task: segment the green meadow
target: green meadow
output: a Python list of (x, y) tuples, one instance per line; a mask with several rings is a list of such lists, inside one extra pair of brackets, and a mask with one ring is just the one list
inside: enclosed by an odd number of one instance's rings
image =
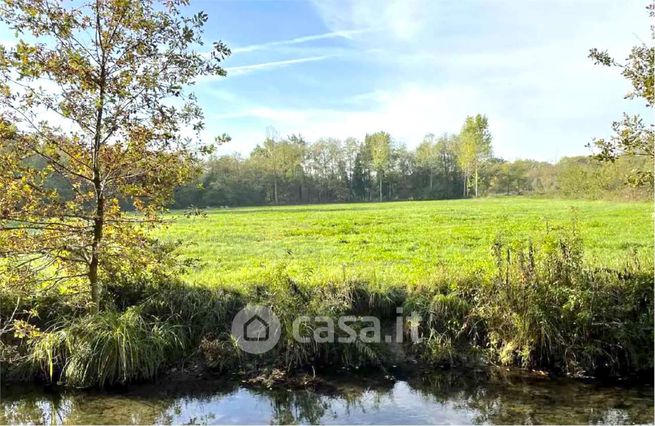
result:
[[(181, 277), (172, 261), (154, 272), (138, 267), (105, 282), (105, 311), (87, 317), (70, 314), (79, 300), (57, 288), (25, 292), (3, 289), (1, 312), (22, 312), (26, 320), (15, 321), (16, 332), (0, 364), (12, 380), (42, 380), (80, 387), (100, 386), (149, 380), (186, 360), (221, 374), (255, 374), (265, 367), (290, 372), (316, 368), (375, 368), (395, 365), (466, 368), (484, 365), (514, 366), (571, 375), (624, 376), (652, 371), (653, 359), (653, 207), (652, 203), (539, 199), (515, 197), (479, 199), (212, 209), (189, 217), (182, 210), (168, 213), (166, 225), (154, 231), (159, 239), (181, 243), (164, 245), (175, 249), (188, 267)], [(303, 336), (315, 336), (323, 330), (322, 319), (357, 318), (353, 326), (361, 331), (366, 323), (361, 318), (371, 315), (388, 324), (394, 320), (397, 307), (418, 316), (419, 341), (406, 340), (398, 353), (386, 344), (357, 340), (351, 343), (311, 341), (302, 345), (293, 338), (295, 320), (303, 316), (317, 319), (303, 324)], [(247, 305), (269, 306), (280, 319), (281, 339), (274, 348), (262, 355), (244, 353), (232, 333), (232, 318)]]
[(217, 209), (207, 210), (206, 215), (186, 217), (182, 212), (174, 211), (167, 218), (175, 220), (159, 232), (160, 238), (181, 241), (182, 256), (197, 260), (184, 279), (189, 283), (210, 286), (240, 287), (255, 284), (264, 284), (269, 273), (281, 269), (294, 280), (310, 285), (345, 280), (360, 280), (375, 285), (429, 284), (432, 279), (465, 274), (492, 272), (494, 264), (491, 248), (498, 237), (507, 242), (537, 240), (559, 228), (575, 226), (583, 240), (586, 262), (594, 266), (611, 267), (623, 265), (629, 251), (636, 250), (640, 258), (653, 259), (653, 207), (650, 203), (538, 199), (509, 197), (460, 200), (314, 205)]

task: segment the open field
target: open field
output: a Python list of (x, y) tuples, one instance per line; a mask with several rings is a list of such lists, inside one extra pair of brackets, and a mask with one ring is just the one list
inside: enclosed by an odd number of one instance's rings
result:
[(331, 280), (360, 279), (376, 285), (426, 283), (435, 275), (468, 273), (476, 270), (491, 271), (493, 264), (491, 247), (498, 234), (509, 240), (542, 237), (548, 228), (570, 225), (575, 220), (584, 242), (586, 261), (608, 267), (622, 264), (629, 250), (634, 247), (644, 259), (653, 257), (653, 207), (651, 203), (621, 203), (617, 202), (512, 198), (489, 198), (474, 200), (435, 201), (241, 208), (208, 211), (206, 217), (185, 217), (178, 211), (169, 216), (177, 220), (160, 234), (163, 238), (184, 240), (183, 255), (201, 260), (186, 278), (189, 282), (197, 284), (235, 286), (265, 282), (266, 274), (280, 267), (293, 278), (303, 282), (320, 284)]
[[(160, 372), (189, 358), (221, 374), (256, 374), (265, 367), (289, 372), (326, 367), (331, 369), (409, 365), (467, 368), (483, 365), (515, 366), (564, 374), (625, 377), (653, 371), (653, 204), (516, 198), (244, 208), (209, 210), (205, 216), (186, 217), (181, 211), (169, 213), (169, 218), (177, 220), (156, 231), (162, 240), (181, 240), (180, 255), (197, 260), (182, 278), (166, 257), (155, 273), (137, 266), (105, 282), (105, 311), (77, 317), (70, 308), (88, 303), (88, 293), (62, 293), (60, 288), (0, 287), (0, 315), (18, 315), (8, 357), (0, 358), (0, 366), (15, 380), (44, 379), (76, 387), (101, 386), (154, 379)], [(421, 340), (405, 339), (398, 353), (383, 342), (358, 339), (349, 343), (318, 340), (326, 321), (339, 325), (340, 318), (354, 318), (353, 330), (367, 330), (365, 317), (375, 316), (385, 327), (397, 319), (397, 307), (418, 316), (419, 320), (404, 319), (418, 331)], [(232, 318), (245, 307), (254, 305), (270, 307), (280, 320), (281, 339), (266, 354), (255, 355), (241, 349), (232, 329)], [(302, 323), (302, 335), (315, 337), (301, 344), (293, 337), (298, 318), (311, 319)], [(534, 242), (533, 250), (526, 246), (527, 239)]]

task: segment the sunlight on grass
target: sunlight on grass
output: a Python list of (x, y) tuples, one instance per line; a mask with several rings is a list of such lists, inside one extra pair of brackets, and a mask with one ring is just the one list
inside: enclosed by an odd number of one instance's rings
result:
[(168, 215), (176, 221), (159, 234), (163, 239), (180, 239), (185, 243), (181, 251), (185, 257), (198, 259), (199, 263), (185, 277), (191, 284), (237, 286), (262, 283), (265, 273), (276, 267), (284, 267), (289, 276), (300, 281), (317, 285), (332, 281), (361, 279), (377, 285), (430, 283), (430, 276), (448, 274), (455, 276), (475, 271), (489, 272), (492, 266), (491, 245), (498, 234), (508, 238), (538, 237), (553, 227), (569, 225), (576, 219), (585, 244), (587, 259), (590, 263), (609, 267), (622, 264), (628, 250), (634, 248), (644, 257), (653, 257), (653, 206), (649, 203), (631, 203), (513, 198), (490, 198), (477, 200), (466, 200), (240, 208), (225, 210), (209, 210), (206, 217), (186, 217), (179, 211)]

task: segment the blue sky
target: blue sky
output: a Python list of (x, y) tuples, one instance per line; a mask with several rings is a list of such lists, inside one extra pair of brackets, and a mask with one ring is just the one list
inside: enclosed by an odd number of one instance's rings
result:
[(553, 161), (563, 156), (589, 153), (585, 145), (594, 137), (609, 135), (611, 121), (626, 111), (644, 110), (638, 102), (622, 100), (629, 87), (618, 71), (596, 66), (587, 57), (589, 48), (600, 47), (623, 59), (632, 45), (649, 40), (649, 23), (644, 1), (451, 1), (433, 0), (371, 1), (363, 0), (227, 1), (200, 0), (193, 5), (209, 13), (208, 40), (222, 38), (235, 52), (227, 61), (228, 78), (200, 83), (198, 91), (207, 116), (208, 134), (227, 132), (234, 140), (220, 150), (247, 153), (264, 138), (267, 126), (274, 126), (281, 135), (299, 133), (311, 140), (324, 136), (363, 138), (366, 133), (384, 129), (411, 147), (419, 143), (425, 133), (457, 132), (467, 114), (484, 113), (489, 116), (496, 154), (509, 159), (530, 158)]
[(238, 152), (246, 154), (265, 137), (267, 127), (272, 126), (282, 135), (300, 134), (310, 141), (322, 137), (363, 137), (368, 132), (386, 130), (397, 140), (414, 148), (426, 133), (458, 132), (467, 114), (484, 113), (489, 117), (495, 154), (508, 159), (527, 158), (554, 161), (563, 156), (590, 153), (585, 146), (594, 137), (608, 136), (612, 120), (620, 118), (622, 112), (647, 112), (640, 102), (622, 100), (629, 87), (617, 70), (596, 66), (587, 57), (590, 47), (606, 48), (620, 60), (626, 57), (631, 46), (650, 39), (646, 2), (634, 0), (580, 0), (560, 1), (512, 0), (485, 1), (461, 0), (194, 0), (190, 11), (203, 10), (209, 14), (206, 41), (224, 40), (234, 53), (225, 61), (228, 77), (204, 79), (195, 88), (206, 114), (206, 139), (225, 132), (232, 136), (232, 141), (219, 149), (221, 153)]

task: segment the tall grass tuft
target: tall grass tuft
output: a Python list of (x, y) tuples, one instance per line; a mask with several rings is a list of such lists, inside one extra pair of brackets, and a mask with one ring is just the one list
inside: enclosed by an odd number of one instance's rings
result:
[(240, 294), (219, 289), (186, 285), (181, 283), (152, 284), (148, 293), (140, 303), (143, 309), (143, 313), (171, 324), (176, 324), (182, 327), (188, 341), (195, 346), (208, 334), (217, 334), (229, 331), (232, 318), (245, 304)]
[(33, 339), (28, 362), (49, 380), (63, 382), (71, 386), (80, 387), (113, 385), (154, 378), (165, 363), (180, 355), (186, 345), (180, 326), (174, 325), (159, 321), (149, 321), (143, 317), (138, 307), (132, 307), (121, 313), (110, 311), (78, 319), (70, 323), (43, 333)]

